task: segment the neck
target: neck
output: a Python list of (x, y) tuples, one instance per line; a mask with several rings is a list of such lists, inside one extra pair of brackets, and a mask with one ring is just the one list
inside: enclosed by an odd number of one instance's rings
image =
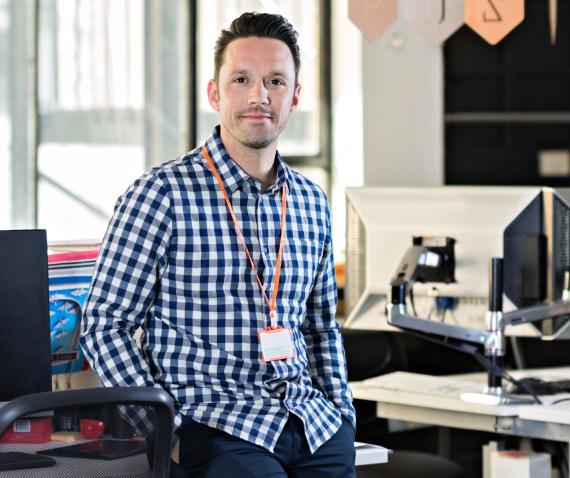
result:
[(232, 142), (227, 143), (222, 136), (222, 141), (227, 152), (232, 160), (248, 175), (260, 181), (263, 192), (274, 183), (276, 178), (276, 147), (272, 145), (266, 148), (259, 149), (249, 148), (247, 146), (232, 144)]

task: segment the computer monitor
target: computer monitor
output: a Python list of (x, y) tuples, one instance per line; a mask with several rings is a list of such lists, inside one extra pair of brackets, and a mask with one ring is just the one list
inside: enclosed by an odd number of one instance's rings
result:
[[(446, 186), (442, 187), (368, 187), (347, 189), (347, 225), (346, 278), (344, 295), (347, 327), (385, 328), (384, 308), (387, 302), (390, 282), (403, 256), (415, 237), (451, 238), (455, 240), (455, 283), (414, 283), (414, 307), (417, 315), (472, 328), (486, 329), (485, 314), (488, 309), (489, 279), (489, 264), (492, 257), (504, 258), (504, 292), (503, 307), (506, 312), (533, 305), (551, 302), (562, 298), (565, 272), (570, 270), (570, 190), (535, 187), (475, 187)], [(506, 333), (541, 336), (545, 338), (561, 338), (570, 335), (568, 318), (558, 318), (509, 328)]]
[(0, 401), (8, 401), (19, 396), (39, 392), (51, 391), (51, 361), (47, 243), (46, 230), (2, 230), (0, 234)]

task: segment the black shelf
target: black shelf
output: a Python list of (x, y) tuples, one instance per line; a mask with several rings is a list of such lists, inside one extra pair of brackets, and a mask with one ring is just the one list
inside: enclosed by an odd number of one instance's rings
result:
[(570, 178), (543, 178), (538, 175), (538, 154), (540, 150), (570, 149), (570, 2), (558, 2), (557, 40), (551, 45), (548, 11), (548, 3), (541, 0), (525, 0), (525, 20), (495, 46), (489, 44), (470, 28), (464, 26), (449, 39), (444, 46), (445, 78), (445, 184), (485, 185), (539, 185), (570, 186)]

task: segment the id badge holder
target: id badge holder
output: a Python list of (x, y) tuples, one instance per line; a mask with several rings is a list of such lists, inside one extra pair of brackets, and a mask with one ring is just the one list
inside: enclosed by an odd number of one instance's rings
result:
[(291, 329), (280, 326), (274, 328), (268, 327), (258, 333), (258, 337), (260, 341), (262, 352), (262, 359), (264, 362), (268, 362), (276, 360), (282, 360), (294, 357), (294, 350)]

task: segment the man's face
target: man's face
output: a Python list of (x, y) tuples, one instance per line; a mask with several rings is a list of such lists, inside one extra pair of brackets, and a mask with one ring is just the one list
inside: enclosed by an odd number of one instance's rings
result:
[(220, 113), (222, 139), (227, 148), (228, 142), (237, 147), (260, 149), (275, 145), (281, 132), (286, 126), (289, 116), (297, 107), (300, 89), (300, 85), (295, 86), (295, 73), (293, 57), (287, 45), (280, 40), (252, 37), (234, 40), (227, 46), (220, 71), (218, 81), (210, 80), (208, 87), (209, 101), (213, 108)]

